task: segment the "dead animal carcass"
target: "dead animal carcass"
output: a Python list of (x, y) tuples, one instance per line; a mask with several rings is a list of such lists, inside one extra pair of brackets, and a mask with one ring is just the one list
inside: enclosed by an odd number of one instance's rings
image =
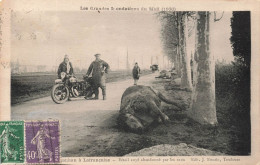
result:
[(173, 104), (174, 105), (178, 108), (182, 109), (183, 106), (180, 107), (177, 102), (170, 100), (166, 99), (161, 93), (148, 86), (136, 85), (138, 86), (132, 86), (126, 89), (121, 99), (121, 104), (118, 118), (117, 123), (118, 121), (118, 126), (126, 130), (126, 131), (137, 132), (142, 132), (148, 128), (148, 127), (154, 123), (160, 123), (169, 120), (168, 116), (162, 112), (160, 108), (161, 104), (161, 100), (169, 104)]

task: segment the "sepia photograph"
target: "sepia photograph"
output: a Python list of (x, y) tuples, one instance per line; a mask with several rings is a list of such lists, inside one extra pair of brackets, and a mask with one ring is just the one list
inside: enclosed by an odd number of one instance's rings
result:
[[(255, 153), (253, 134), (256, 129), (255, 125), (257, 116), (252, 102), (253, 86), (252, 68), (253, 56), (253, 35), (257, 34), (252, 31), (253, 22), (255, 13), (250, 10), (213, 10), (209, 8), (205, 10), (192, 9), (188, 10), (170, 5), (132, 5), (126, 4), (114, 5), (91, 3), (77, 3), (77, 9), (69, 10), (58, 9), (48, 10), (38, 5), (17, 10), (10, 8), (9, 31), (10, 66), (9, 70), (10, 74), (10, 120), (14, 122), (24, 121), (24, 128), (33, 130), (27, 134), (24, 152), (26, 162), (43, 163), (75, 163), (74, 159), (82, 157), (84, 162), (110, 162), (110, 158), (119, 157), (115, 161), (123, 163), (161, 162), (168, 163), (182, 163), (188, 160), (181, 157), (177, 160), (178, 156), (203, 156), (198, 158), (188, 159), (193, 163), (241, 163), (241, 156), (252, 157)], [(8, 163), (8, 155), (12, 148), (3, 144), (1, 138), (0, 158)], [(55, 127), (48, 122), (53, 121), (58, 123)], [(5, 12), (1, 11), (1, 20), (5, 17)], [(81, 159), (76, 159), (79, 164)]]
[(11, 16), (11, 116), (11, 120), (57, 119), (61, 120), (62, 134), (62, 156), (120, 156), (129, 155), (133, 156), (172, 155), (184, 156), (193, 155), (250, 155), (250, 55), (251, 42), (250, 37), (250, 11), (244, 11), (217, 12), (211, 11), (171, 11), (149, 12), (110, 12), (99, 10), (95, 12), (54, 12), (50, 11), (44, 12), (31, 11), (23, 12), (13, 12)]

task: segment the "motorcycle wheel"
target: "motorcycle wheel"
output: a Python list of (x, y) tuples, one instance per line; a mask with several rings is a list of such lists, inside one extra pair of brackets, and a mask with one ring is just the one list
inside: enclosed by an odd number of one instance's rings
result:
[(69, 96), (70, 92), (69, 94), (69, 89), (65, 86), (62, 84), (58, 84), (54, 85), (51, 92), (51, 96), (53, 101), (58, 104), (62, 104), (68, 100)]
[(78, 95), (80, 95), (78, 91), (77, 86), (72, 86), (71, 89), (72, 96), (76, 98), (80, 96)]

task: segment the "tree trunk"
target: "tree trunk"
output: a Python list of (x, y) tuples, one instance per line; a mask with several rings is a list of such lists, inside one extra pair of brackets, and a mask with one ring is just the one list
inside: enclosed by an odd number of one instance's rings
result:
[(194, 64), (193, 62), (194, 68), (193, 75), (194, 79), (192, 97), (192, 107), (189, 112), (189, 116), (196, 121), (202, 124), (208, 124), (213, 125), (217, 124), (216, 110), (215, 91), (215, 64), (213, 55), (210, 51), (210, 12), (198, 12), (197, 15), (196, 42), (195, 40), (196, 48), (194, 58)]
[(181, 12), (177, 12), (177, 21), (178, 37), (177, 51), (176, 60), (177, 66), (176, 70), (178, 77), (181, 77), (181, 50), (180, 35), (180, 22)]
[(186, 14), (181, 17), (180, 29), (180, 35), (181, 53), (181, 57), (182, 57), (181, 61), (182, 65), (181, 72), (181, 87), (184, 88), (192, 89), (191, 76), (190, 58), (190, 57), (187, 53), (187, 41), (188, 37), (187, 20), (187, 16)]
[(180, 50), (179, 52), (179, 45), (177, 45), (176, 49), (177, 49), (176, 53), (177, 53), (175, 57), (175, 59), (176, 67), (175, 67), (177, 75), (180, 76), (180, 69), (179, 56), (180, 52), (179, 54)]

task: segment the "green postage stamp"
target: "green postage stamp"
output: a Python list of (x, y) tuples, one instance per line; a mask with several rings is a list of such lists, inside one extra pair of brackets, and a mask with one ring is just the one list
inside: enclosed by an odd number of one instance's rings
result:
[(23, 163), (24, 161), (24, 122), (22, 121), (8, 121), (2, 122), (1, 120), (0, 125), (0, 164), (3, 163)]

